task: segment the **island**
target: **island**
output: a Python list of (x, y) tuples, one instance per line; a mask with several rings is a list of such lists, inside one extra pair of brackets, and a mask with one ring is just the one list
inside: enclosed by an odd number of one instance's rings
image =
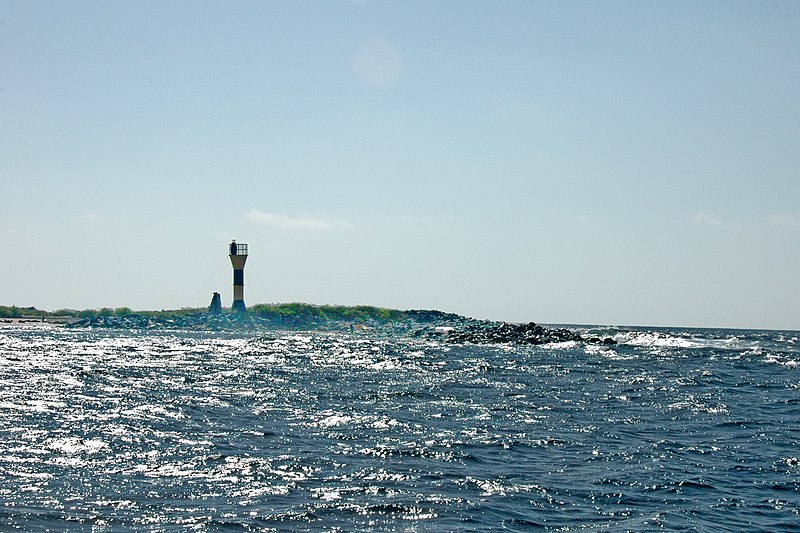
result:
[(514, 323), (476, 319), (436, 310), (399, 310), (368, 306), (317, 305), (304, 303), (257, 304), (250, 307), (246, 313), (224, 310), (212, 312), (204, 308), (186, 308), (175, 310), (147, 311), (134, 311), (126, 307), (83, 310), (61, 309), (53, 312), (40, 310), (33, 307), (0, 306), (0, 323), (25, 323), (36, 322), (56, 324), (69, 328), (86, 328), (152, 330), (177, 330), (223, 332), (262, 332), (280, 330), (305, 331), (333, 331), (435, 340), (450, 343), (537, 345), (564, 342), (583, 342), (595, 344), (616, 344), (612, 338), (585, 337), (568, 328), (550, 327), (534, 323)]

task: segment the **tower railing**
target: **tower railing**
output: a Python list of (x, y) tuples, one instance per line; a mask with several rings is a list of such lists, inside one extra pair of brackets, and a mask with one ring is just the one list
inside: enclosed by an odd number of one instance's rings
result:
[(237, 244), (230, 246), (230, 255), (248, 255), (248, 244)]

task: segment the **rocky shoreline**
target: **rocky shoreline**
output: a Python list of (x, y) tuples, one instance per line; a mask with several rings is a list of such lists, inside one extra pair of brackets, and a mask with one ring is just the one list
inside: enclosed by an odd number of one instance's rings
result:
[(263, 332), (279, 330), (308, 331), (340, 331), (387, 336), (400, 336), (452, 343), (537, 345), (565, 342), (583, 342), (595, 344), (616, 344), (612, 338), (585, 338), (575, 331), (564, 328), (551, 328), (534, 323), (518, 324), (474, 319), (454, 314), (428, 310), (413, 310), (402, 312), (402, 318), (387, 320), (372, 318), (353, 320), (313, 317), (224, 313), (217, 314), (200, 312), (168, 317), (131, 314), (124, 316), (100, 316), (75, 320), (65, 326), (71, 328), (86, 328), (156, 330), (179, 330), (221, 332)]

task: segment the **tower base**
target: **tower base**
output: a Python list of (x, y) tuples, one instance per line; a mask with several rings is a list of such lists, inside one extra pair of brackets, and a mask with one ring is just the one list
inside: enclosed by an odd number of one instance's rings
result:
[(234, 300), (232, 304), (232, 311), (239, 313), (246, 313), (246, 308), (245, 304), (243, 300)]

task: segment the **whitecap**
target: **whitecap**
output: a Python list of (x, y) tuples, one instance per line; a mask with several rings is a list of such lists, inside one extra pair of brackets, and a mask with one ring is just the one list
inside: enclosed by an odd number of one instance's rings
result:
[(339, 415), (335, 414), (317, 421), (316, 424), (323, 427), (332, 427), (346, 424), (352, 421), (354, 417), (343, 415)]
[(77, 437), (67, 437), (51, 441), (47, 446), (49, 449), (69, 455), (84, 454), (96, 454), (111, 448), (102, 439), (84, 439)]

